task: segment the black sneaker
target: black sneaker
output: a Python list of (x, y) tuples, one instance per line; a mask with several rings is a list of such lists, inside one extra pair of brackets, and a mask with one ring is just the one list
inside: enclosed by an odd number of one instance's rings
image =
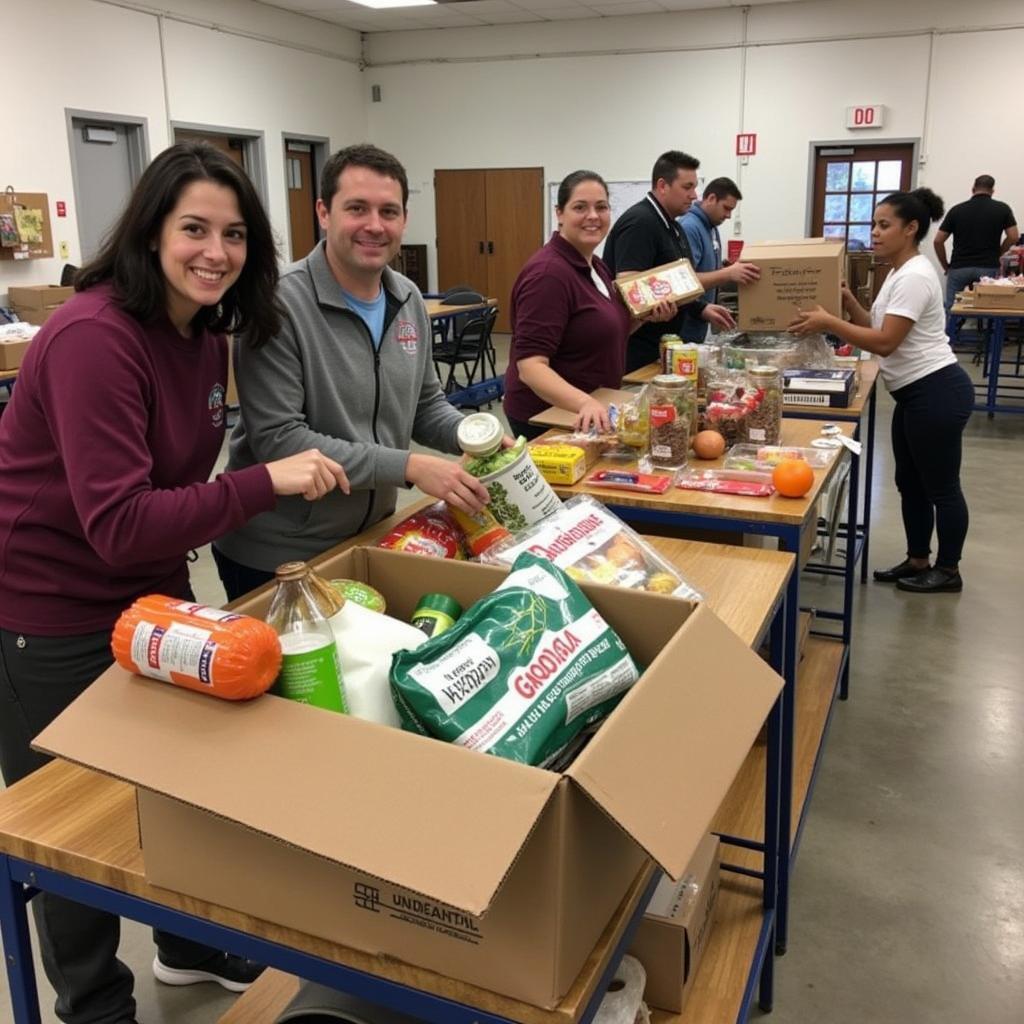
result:
[(963, 582), (958, 570), (946, 570), (935, 567), (919, 573), (911, 578), (897, 580), (897, 587), (905, 592), (920, 593), (961, 592), (963, 588)]
[(909, 558), (897, 565), (885, 570), (874, 570), (873, 577), (875, 581), (886, 583), (898, 583), (899, 580), (913, 577), (929, 570), (930, 566), (916, 567), (911, 564)]
[(168, 985), (184, 986), (205, 982), (215, 982), (231, 992), (245, 992), (266, 968), (264, 966), (242, 957), (224, 953), (216, 953), (198, 964), (189, 967), (177, 966), (164, 960), (158, 951), (153, 960), (153, 973), (157, 980)]

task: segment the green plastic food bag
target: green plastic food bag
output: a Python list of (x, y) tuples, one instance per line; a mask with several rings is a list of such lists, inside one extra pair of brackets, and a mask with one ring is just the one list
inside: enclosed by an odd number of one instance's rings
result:
[(498, 756), (542, 767), (549, 765), (577, 734), (609, 714), (640, 673), (624, 644), (568, 575), (545, 560), (524, 551), (501, 586), (469, 607), (454, 627), (414, 650), (395, 653), (390, 674), (392, 691), (404, 728)]

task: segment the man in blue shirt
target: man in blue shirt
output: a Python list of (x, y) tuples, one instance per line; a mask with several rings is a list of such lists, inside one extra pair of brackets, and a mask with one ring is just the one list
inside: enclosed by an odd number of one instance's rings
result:
[[(735, 182), (725, 177), (719, 177), (708, 183), (704, 190), (702, 201), (692, 205), (678, 221), (688, 241), (698, 278), (706, 289), (705, 300), (712, 303), (717, 302), (717, 287), (728, 282), (742, 284), (757, 280), (761, 272), (755, 264), (739, 262), (723, 267), (722, 250), (719, 226), (731, 217), (732, 213), (742, 196)], [(707, 324), (688, 317), (681, 331), (683, 340), (701, 342), (706, 338)]]

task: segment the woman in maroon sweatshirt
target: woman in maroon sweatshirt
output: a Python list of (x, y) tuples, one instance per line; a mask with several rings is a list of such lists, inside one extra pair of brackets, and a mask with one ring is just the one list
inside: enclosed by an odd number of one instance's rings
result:
[[(203, 144), (181, 144), (164, 151), (149, 165), (102, 251), (76, 275), (76, 294), (53, 314), (30, 345), (9, 405), (0, 420), (0, 769), (10, 785), (45, 762), (29, 742), (111, 663), (110, 633), (117, 616), (138, 596), (152, 592), (190, 597), (186, 554), (273, 507), (276, 495), (304, 494), (310, 501), (348, 482), (340, 465), (315, 450), (209, 479), (224, 436), (228, 330), (259, 346), (279, 329), (276, 252), (269, 222), (247, 174), (226, 156)], [(45, 970), (57, 993), (56, 1014), (67, 1024), (129, 1024), (135, 1017), (132, 974), (117, 958), (119, 918), (41, 892), (33, 901)], [(158, 931), (154, 973), (171, 985), (213, 980), (233, 990), (244, 990), (260, 969), (251, 963)]]

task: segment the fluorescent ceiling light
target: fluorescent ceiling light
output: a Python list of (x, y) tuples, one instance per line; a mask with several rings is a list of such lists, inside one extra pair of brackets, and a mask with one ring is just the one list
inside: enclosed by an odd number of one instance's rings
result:
[(432, 5), (436, 5), (437, 0), (352, 0), (350, 1), (364, 7), (376, 9), (387, 9), (413, 7)]

